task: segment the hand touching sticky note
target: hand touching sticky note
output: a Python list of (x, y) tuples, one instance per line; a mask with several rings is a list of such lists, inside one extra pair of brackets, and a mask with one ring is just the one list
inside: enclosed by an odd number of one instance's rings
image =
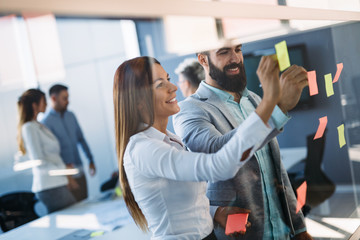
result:
[(326, 128), (328, 120), (326, 115), (325, 117), (319, 118), (319, 125), (316, 133), (314, 137), (314, 140), (322, 137)]
[(331, 73), (327, 74), (325, 76), (325, 82), (327, 97), (329, 97), (333, 95), (334, 95), (333, 85), (332, 81), (332, 77)]
[(337, 127), (339, 140), (339, 145), (341, 149), (346, 143), (344, 133), (344, 124), (341, 124), (341, 125)]
[(333, 81), (333, 83), (337, 82), (339, 78), (343, 68), (343, 63), (339, 63), (338, 65), (337, 63), (337, 71)]
[(248, 214), (250, 213), (240, 213), (236, 214), (231, 214), (227, 216), (227, 220), (226, 225), (225, 234), (228, 235), (235, 233), (242, 232), (246, 232), (246, 226), (248, 218)]
[(309, 71), (308, 73), (307, 71), (308, 78), (309, 88), (310, 96), (312, 96), (318, 94), (318, 87), (316, 79), (316, 71)]
[(277, 58), (279, 63), (280, 71), (283, 71), (289, 67), (290, 67), (290, 61), (287, 46), (286, 41), (283, 41), (276, 44), (275, 43), (275, 47)]
[(306, 198), (307, 184), (305, 180), (304, 183), (300, 185), (300, 187), (296, 190), (297, 194), (297, 202), (296, 213), (298, 213), (305, 204), (306, 202)]

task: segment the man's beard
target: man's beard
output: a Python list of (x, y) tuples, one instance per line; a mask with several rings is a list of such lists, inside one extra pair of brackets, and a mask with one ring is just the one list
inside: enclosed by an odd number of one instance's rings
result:
[[(242, 62), (238, 63), (240, 64), (234, 63), (224, 66), (223, 71), (218, 68), (211, 62), (210, 58), (208, 58), (209, 62), (209, 74), (211, 78), (215, 80), (220, 87), (227, 91), (232, 92), (242, 93), (245, 88), (247, 84), (246, 76), (245, 73), (245, 69), (243, 64)], [(234, 75), (230, 75), (230, 76), (226, 74), (226, 70), (235, 68), (238, 67), (239, 69), (239, 74)]]

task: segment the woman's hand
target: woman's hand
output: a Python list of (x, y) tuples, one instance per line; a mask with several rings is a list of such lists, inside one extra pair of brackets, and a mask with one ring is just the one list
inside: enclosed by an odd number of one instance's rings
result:
[[(228, 206), (226, 207), (218, 207), (216, 211), (214, 216), (214, 220), (222, 227), (225, 229), (228, 215), (240, 213), (248, 213), (252, 212), (250, 210), (233, 206)], [(245, 232), (244, 232), (238, 232), (240, 233), (235, 233), (232, 235), (245, 234)], [(249, 221), (246, 226), (247, 228), (251, 226), (251, 224)]]
[(293, 239), (296, 240), (313, 240), (313, 239), (307, 232), (303, 232), (301, 233), (300, 233), (296, 235), (295, 235)]

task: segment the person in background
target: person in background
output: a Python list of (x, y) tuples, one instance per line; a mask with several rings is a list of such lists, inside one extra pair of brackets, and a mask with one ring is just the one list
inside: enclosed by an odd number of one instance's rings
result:
[[(152, 239), (216, 239), (213, 230), (213, 221), (210, 215), (209, 206), (209, 201), (206, 196), (206, 181), (217, 181), (229, 179), (234, 176), (239, 169), (246, 164), (256, 150), (266, 143), (273, 129), (267, 125), (268, 121), (281, 93), (278, 76), (279, 70), (278, 66), (268, 58), (264, 58), (263, 71), (269, 76), (265, 81), (261, 81), (264, 91), (264, 97), (255, 111), (240, 125), (236, 129), (232, 138), (216, 154), (208, 154), (188, 152), (178, 137), (166, 129), (169, 117), (180, 111), (176, 98), (177, 87), (171, 83), (168, 74), (156, 59), (148, 57), (140, 57), (126, 61), (119, 66), (115, 73), (113, 90), (116, 145), (119, 167), (120, 181), (125, 202), (130, 213), (138, 226), (145, 231), (149, 229), (152, 233)], [(236, 212), (241, 212), (240, 207)]]
[[(279, 147), (275, 136), (281, 132), (284, 126), (289, 119), (287, 112), (293, 108), (299, 100), (302, 90), (307, 84), (307, 73), (304, 68), (294, 65), (281, 74), (280, 80), (281, 86), (281, 96), (275, 107), (269, 122), (274, 128), (273, 139), (256, 153), (239, 171), (234, 178), (227, 181), (221, 181), (209, 184), (207, 192), (211, 205), (211, 213), (216, 221), (226, 221), (226, 219), (218, 217), (218, 213), (226, 210), (232, 205), (250, 210), (249, 219), (251, 226), (243, 237), (247, 239), (277, 239), (286, 240), (291, 238), (298, 239), (313, 239), (307, 232), (302, 211), (296, 212), (297, 201), (293, 191), (286, 171), (280, 160)], [(196, 93), (179, 104), (181, 111), (173, 119), (175, 132), (180, 136), (188, 149), (194, 152), (215, 153), (229, 141), (235, 133), (237, 127), (247, 120), (259, 105), (261, 98), (246, 88), (247, 83), (243, 61), (242, 45), (233, 45), (229, 44), (221, 48), (199, 53), (198, 60), (205, 70), (205, 80), (200, 85)], [(218, 239), (230, 239), (225, 233), (223, 226), (218, 225), (215, 230)], [(266, 72), (262, 71), (263, 65), (262, 59), (257, 70), (258, 79), (266, 79), (270, 77)]]
[(76, 203), (75, 199), (67, 187), (68, 179), (63, 175), (51, 174), (59, 170), (66, 170), (65, 166), (60, 156), (60, 146), (58, 140), (49, 129), (37, 121), (37, 116), (40, 112), (44, 112), (46, 108), (46, 103), (45, 94), (41, 91), (37, 89), (29, 89), (22, 94), (18, 101), (18, 133), (17, 138), (19, 150), (23, 155), (27, 155), (30, 160), (41, 160), (40, 165), (32, 168), (33, 176), (32, 190), (40, 201), (46, 206), (48, 213), (56, 211)]
[(63, 160), (66, 165), (66, 167), (70, 169), (75, 168), (79, 169), (79, 174), (70, 177), (69, 186), (72, 193), (78, 202), (88, 197), (88, 192), (86, 178), (83, 170), (83, 166), (78, 149), (78, 144), (80, 144), (86, 155), (89, 161), (89, 169), (91, 177), (95, 175), (96, 170), (92, 154), (91, 155), (90, 149), (85, 139), (79, 124), (73, 112), (67, 110), (69, 102), (69, 96), (68, 89), (65, 85), (56, 84), (49, 89), (49, 93), (51, 100), (51, 107), (50, 111), (46, 112), (41, 122), (50, 129), (59, 140), (61, 149), (60, 153)]
[(193, 94), (197, 89), (201, 81), (204, 80), (205, 76), (203, 68), (199, 63), (196, 58), (188, 58), (179, 64), (175, 71), (179, 78), (178, 85), (179, 86), (182, 93), (185, 98)]

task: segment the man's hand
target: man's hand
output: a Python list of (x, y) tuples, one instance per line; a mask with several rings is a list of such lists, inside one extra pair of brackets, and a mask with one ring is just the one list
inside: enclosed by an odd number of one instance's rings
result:
[[(72, 176), (68, 175), (67, 177), (68, 181), (68, 186), (69, 190), (75, 190), (79, 189), (80, 186), (79, 185), (76, 181)], [(66, 168), (69, 169), (74, 169), (74, 165), (71, 163), (67, 164), (66, 163)]]
[(301, 233), (300, 233), (294, 236), (294, 240), (313, 240), (313, 239), (307, 232), (303, 232)]
[(263, 56), (260, 61), (256, 73), (259, 79), (262, 86), (263, 92), (263, 100), (273, 101), (278, 102), (281, 96), (281, 87), (279, 79), (279, 74), (280, 70), (279, 69), (278, 62), (274, 60), (271, 56)]
[(304, 68), (296, 65), (293, 65), (281, 74), (280, 78), (281, 92), (281, 96), (280, 100), (278, 104), (279, 108), (285, 113), (289, 111), (294, 108), (297, 104), (300, 98), (303, 88), (308, 85), (308, 81), (307, 72)]
[(75, 190), (79, 189), (80, 186), (79, 185), (76, 181), (72, 176), (67, 176), (68, 180), (68, 189), (71, 190)]
[(264, 123), (266, 124), (270, 118), (274, 108), (278, 103), (281, 97), (281, 91), (282, 91), (279, 78), (279, 69), (278, 62), (274, 60), (271, 56), (263, 56), (260, 61), (258, 68), (256, 72), (258, 76), (262, 86), (263, 92), (263, 96), (262, 100), (257, 107), (255, 111)]
[[(214, 216), (214, 220), (222, 227), (225, 229), (226, 228), (227, 216), (231, 214), (242, 213), (248, 213), (252, 212), (250, 210), (237, 207), (234, 207), (229, 206), (225, 207), (218, 207), (216, 211)], [(246, 226), (247, 228), (251, 226), (250, 222), (248, 222), (248, 223)], [(240, 232), (240, 234), (244, 234), (244, 232)]]
[(91, 176), (94, 176), (96, 172), (96, 168), (93, 162), (89, 164), (89, 172)]

